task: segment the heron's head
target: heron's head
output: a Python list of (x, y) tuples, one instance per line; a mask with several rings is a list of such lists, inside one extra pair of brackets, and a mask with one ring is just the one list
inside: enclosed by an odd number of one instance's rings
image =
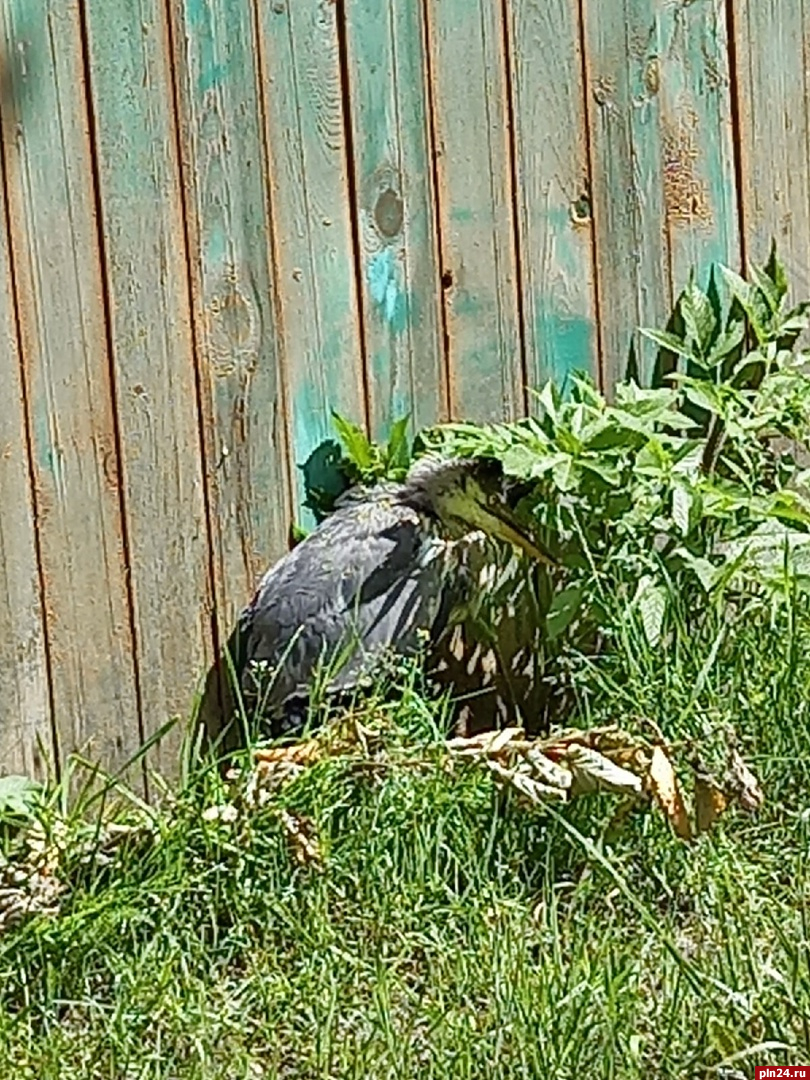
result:
[(452, 535), (461, 535), (478, 530), (518, 547), (537, 560), (549, 563), (554, 562), (532, 540), (512, 509), (517, 500), (514, 492), (509, 492), (501, 464), (489, 458), (449, 459), (426, 457), (417, 461), (411, 469), (405, 482), (405, 497), (410, 504), (437, 517)]

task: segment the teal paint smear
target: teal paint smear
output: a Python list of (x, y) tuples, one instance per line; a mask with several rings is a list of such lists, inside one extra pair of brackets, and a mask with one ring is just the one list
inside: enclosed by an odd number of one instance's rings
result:
[(53, 447), (51, 442), (49, 417), (45, 406), (43, 402), (34, 412), (34, 442), (36, 449), (36, 455), (40, 468), (54, 476), (56, 475), (56, 464)]
[(228, 75), (228, 63), (212, 63), (211, 66), (201, 70), (198, 82), (198, 89), (200, 93), (205, 93), (218, 86), (225, 81)]
[(222, 84), (227, 79), (229, 66), (228, 62), (218, 62), (216, 56), (215, 30), (213, 24), (213, 16), (208, 0), (187, 0), (186, 9), (188, 22), (196, 39), (200, 66), (197, 81), (197, 92), (203, 95)]
[(558, 310), (544, 310), (540, 307), (535, 326), (535, 340), (542, 343), (541, 368), (546, 378), (551, 378), (560, 389), (564, 390), (570, 381), (570, 376), (575, 373), (594, 374), (590, 370), (589, 357), (593, 355), (595, 329), (591, 320), (576, 314), (563, 313)]
[(367, 278), (371, 296), (385, 322), (396, 335), (405, 331), (408, 321), (408, 306), (407, 297), (399, 285), (397, 267), (393, 248), (386, 247), (371, 258), (368, 265)]
[(481, 314), (482, 310), (482, 306), (478, 297), (465, 289), (459, 287), (456, 288), (452, 297), (452, 304), (454, 313), (458, 316), (465, 317), (475, 317)]

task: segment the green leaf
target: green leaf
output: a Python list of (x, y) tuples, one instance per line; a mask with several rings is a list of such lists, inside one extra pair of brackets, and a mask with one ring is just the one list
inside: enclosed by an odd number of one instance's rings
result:
[(670, 387), (656, 388), (652, 389), (642, 388), (631, 382), (617, 385), (615, 389), (616, 403), (617, 410), (635, 417), (667, 421), (669, 412), (673, 410), (677, 402), (677, 392)]
[(392, 424), (385, 452), (385, 463), (388, 471), (395, 469), (406, 470), (409, 464), (410, 458), (407, 440), (407, 430), (411, 415), (407, 414)]
[(769, 311), (754, 287), (744, 280), (739, 274), (727, 267), (720, 266), (721, 273), (733, 296), (742, 308), (747, 317), (759, 343), (764, 343), (768, 338)]
[(552, 641), (559, 637), (571, 623), (580, 609), (583, 593), (583, 589), (579, 587), (569, 587), (556, 594), (553, 599), (546, 616), (546, 635), (548, 640)]
[(687, 399), (695, 405), (721, 417), (725, 416), (726, 411), (726, 402), (720, 389), (714, 385), (704, 380), (683, 379), (683, 385), (684, 393)]
[(333, 422), (350, 461), (361, 470), (368, 470), (374, 467), (374, 457), (373, 446), (363, 430), (356, 424), (334, 411), (332, 412)]
[(594, 474), (610, 486), (615, 487), (620, 485), (623, 480), (623, 474), (620, 468), (608, 460), (601, 460), (589, 457), (581, 457), (578, 462), (582, 469)]
[(650, 328), (639, 328), (639, 332), (665, 350), (673, 352), (687, 359), (700, 360), (700, 357), (689, 344), (668, 331), (663, 331)]
[(679, 485), (673, 488), (672, 497), (672, 517), (676, 526), (684, 537), (688, 534), (690, 526), (690, 513), (692, 502), (692, 498), (690, 492), (684, 487)]
[(724, 265), (720, 265), (719, 268), (722, 276), (733, 297), (738, 300), (746, 314), (751, 305), (753, 289), (751, 285), (735, 271)]
[(693, 273), (680, 298), (680, 310), (687, 333), (687, 340), (696, 345), (700, 356), (705, 355), (709, 348), (717, 323), (715, 315), (709, 298), (696, 284)]
[(539, 479), (549, 472), (553, 474), (555, 469), (561, 468), (564, 463), (572, 461), (569, 456), (558, 452), (554, 452), (544, 456), (539, 456), (536, 458), (530, 474), (532, 479)]
[(711, 592), (717, 582), (719, 571), (707, 558), (700, 556), (694, 556), (689, 552), (682, 549), (677, 552), (684, 560), (684, 561), (695, 574), (701, 585), (707, 593)]
[(658, 438), (651, 438), (636, 456), (635, 465), (635, 472), (640, 475), (659, 477), (668, 471), (672, 462), (671, 454), (665, 449)]
[(706, 363), (711, 367), (716, 366), (737, 349), (742, 344), (745, 334), (745, 324), (741, 321), (737, 321), (721, 333), (706, 358)]
[(560, 492), (567, 492), (572, 490), (576, 487), (577, 481), (577, 471), (573, 460), (569, 455), (565, 454), (558, 457), (551, 470), (553, 482)]
[(571, 386), (571, 397), (574, 402), (586, 404), (598, 412), (604, 411), (606, 403), (604, 397), (599, 391), (592, 377), (585, 373), (574, 372), (569, 375)]
[(29, 817), (42, 798), (43, 792), (42, 786), (34, 780), (22, 775), (9, 775), (0, 778), (0, 818), (7, 817)]
[(665, 588), (648, 577), (641, 580), (637, 591), (635, 602), (638, 607), (645, 636), (650, 646), (654, 648), (659, 643), (667, 607), (667, 593)]
[(687, 477), (696, 477), (702, 470), (702, 466), (705, 449), (704, 440), (685, 440), (677, 448), (673, 454), (673, 461), (672, 472)]
[(799, 333), (806, 329), (810, 323), (810, 301), (803, 301), (788, 312), (783, 321), (781, 321), (779, 327), (780, 333)]
[(510, 476), (521, 479), (528, 479), (537, 476), (535, 470), (542, 459), (525, 445), (518, 444), (508, 448), (501, 458), (501, 463), (505, 473)]
[(776, 315), (779, 310), (781, 300), (774, 282), (770, 278), (763, 269), (752, 264), (749, 273), (754, 283), (764, 298), (770, 311), (771, 315)]
[(295, 547), (304, 540), (305, 540), (311, 531), (295, 522), (293, 522), (290, 527), (291, 546)]
[(589, 451), (597, 452), (622, 449), (636, 449), (644, 444), (649, 435), (649, 430), (640, 430), (641, 426), (637, 423), (630, 424), (623, 422), (622, 417), (614, 412), (609, 418), (609, 422), (597, 430), (584, 441), (584, 448)]
[(778, 257), (776, 243), (773, 239), (768, 261), (765, 267), (765, 272), (773, 283), (778, 298), (781, 303), (787, 293), (789, 286), (786, 270), (784, 266)]
[(538, 402), (541, 405), (545, 415), (556, 425), (558, 418), (561, 402), (560, 393), (555, 383), (550, 379), (539, 392), (532, 391)]

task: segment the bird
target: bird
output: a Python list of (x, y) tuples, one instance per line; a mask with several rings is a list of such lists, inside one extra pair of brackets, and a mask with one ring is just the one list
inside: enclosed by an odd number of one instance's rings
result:
[(373, 677), (390, 658), (432, 653), (441, 668), (442, 649), (452, 662), (452, 631), (476, 612), (476, 596), (493, 583), (485, 570), (492, 542), (537, 563), (553, 565), (552, 556), (540, 547), (514, 509), (521, 492), (510, 486), (498, 461), (487, 458), (452, 459), (428, 455), (415, 461), (403, 482), (353, 488), (338, 499), (333, 511), (302, 541), (266, 572), (239, 620), (239, 679), (245, 707), (269, 722), (273, 737), (300, 735), (306, 725), (312, 685), (320, 679), (330, 696), (348, 695)]

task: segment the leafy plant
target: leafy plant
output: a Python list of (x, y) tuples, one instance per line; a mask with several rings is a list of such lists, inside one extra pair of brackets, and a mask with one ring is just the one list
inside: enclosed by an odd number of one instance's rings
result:
[(421, 436), (426, 448), (447, 455), (495, 457), (509, 476), (532, 485), (522, 504), (535, 523), (542, 544), (555, 555), (560, 566), (546, 614), (546, 641), (558, 639), (582, 612), (594, 625), (600, 625), (600, 599), (607, 591), (626, 596), (628, 611), (637, 616), (650, 644), (657, 644), (667, 624), (667, 599), (674, 586), (721, 600), (743, 587), (775, 601), (787, 591), (810, 584), (807, 569), (810, 534), (810, 508), (797, 455), (810, 433), (810, 380), (807, 354), (796, 347), (801, 330), (808, 325), (808, 303), (788, 308), (786, 272), (773, 252), (765, 268), (752, 268), (750, 283), (723, 266), (713, 275), (708, 293), (701, 291), (692, 275), (670, 323), (683, 332), (644, 330), (674, 362), (660, 384), (646, 389), (631, 381), (618, 384), (609, 403), (585, 374), (574, 377), (566, 400), (551, 382), (535, 395), (537, 415), (506, 424), (445, 424)]
[(411, 459), (407, 436), (407, 430), (410, 418), (408, 414), (393, 422), (386, 444), (380, 445), (369, 440), (362, 428), (333, 411), (333, 421), (343, 446), (346, 473), (351, 482), (367, 484), (384, 480), (402, 480), (407, 473)]
[[(386, 480), (397, 481), (404, 478), (411, 463), (412, 453), (407, 440), (408, 415), (401, 417), (392, 424), (386, 444), (378, 444), (370, 440), (359, 425), (333, 411), (333, 423), (341, 443), (331, 439), (320, 444), (301, 467), (303, 473), (306, 495), (304, 504), (319, 522), (332, 512), (340, 496), (351, 487), (357, 485), (367, 486)], [(291, 531), (292, 542), (297, 543), (306, 537), (308, 531), (299, 524), (294, 524)]]
[(42, 785), (26, 776), (12, 774), (0, 778), (0, 824), (13, 823), (28, 819), (43, 799), (43, 790)]
[[(787, 275), (773, 248), (765, 266), (751, 268), (748, 281), (727, 267), (715, 266), (705, 292), (692, 273), (665, 330), (642, 329), (660, 348), (654, 384), (645, 388), (630, 380), (617, 384), (609, 402), (586, 374), (573, 376), (567, 398), (550, 382), (535, 394), (535, 415), (506, 424), (451, 423), (420, 432), (411, 451), (406, 441), (407, 416), (395, 421), (385, 445), (374, 444), (357, 424), (333, 413), (341, 445), (335, 458), (343, 480), (320, 503), (321, 516), (330, 511), (345, 486), (403, 479), (413, 456), (428, 452), (451, 456), (487, 456), (500, 460), (507, 475), (525, 486), (521, 504), (542, 545), (555, 556), (560, 569), (549, 574), (525, 567), (524, 581), (539, 592), (545, 648), (554, 653), (603, 626), (605, 595), (625, 597), (629, 618), (635, 619), (653, 647), (667, 630), (669, 600), (675, 591), (722, 604), (742, 592), (776, 604), (785, 593), (810, 586), (810, 501), (804, 488), (807, 476), (798, 459), (810, 432), (810, 355), (799, 347), (800, 335), (810, 324), (810, 301), (789, 305)], [(494, 590), (489, 607), (494, 611), (502, 599)]]

